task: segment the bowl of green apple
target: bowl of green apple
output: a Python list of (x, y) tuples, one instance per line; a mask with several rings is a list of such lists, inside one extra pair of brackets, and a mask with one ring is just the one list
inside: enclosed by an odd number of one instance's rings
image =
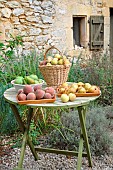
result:
[(23, 89), (26, 84), (28, 84), (32, 86), (33, 87), (36, 85), (40, 85), (41, 86), (46, 82), (42, 79), (38, 78), (38, 76), (34, 74), (32, 74), (30, 75), (22, 77), (24, 76), (17, 76), (13, 81), (12, 79), (11, 83), (14, 87), (17, 92), (18, 92), (19, 89)]

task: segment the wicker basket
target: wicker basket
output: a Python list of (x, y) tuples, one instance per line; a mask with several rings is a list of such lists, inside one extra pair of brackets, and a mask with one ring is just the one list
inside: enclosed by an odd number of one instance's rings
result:
[[(71, 65), (71, 63), (67, 65), (54, 65), (50, 66), (44, 65), (40, 65), (39, 68), (40, 71), (43, 76), (44, 79), (47, 84), (47, 86), (51, 86), (56, 87), (67, 81), (68, 75)], [(58, 50), (61, 55), (62, 55), (60, 51), (55, 47), (51, 46), (53, 47), (51, 47), (45, 52), (44, 56), (44, 60), (47, 60), (47, 56), (46, 56), (49, 50), (54, 49)]]

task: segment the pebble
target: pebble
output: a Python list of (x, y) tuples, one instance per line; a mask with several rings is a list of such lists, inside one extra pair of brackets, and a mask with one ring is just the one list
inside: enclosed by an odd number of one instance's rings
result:
[[(24, 158), (23, 167), (26, 170), (76, 170), (77, 161), (77, 157), (74, 157), (68, 158), (64, 155), (61, 155), (49, 153), (39, 153), (39, 160), (35, 161), (33, 156), (29, 148), (27, 146)], [(88, 162), (87, 158), (83, 158), (82, 161), (82, 165), (81, 170), (113, 170), (113, 155), (101, 155), (100, 157), (92, 156), (92, 161), (93, 165), (92, 169), (88, 167)], [(2, 163), (0, 166), (0, 170), (11, 170), (15, 167), (17, 167), (18, 162), (20, 154), (20, 149), (16, 148), (11, 150), (10, 155), (9, 153), (6, 157), (5, 155), (1, 157), (1, 161)]]

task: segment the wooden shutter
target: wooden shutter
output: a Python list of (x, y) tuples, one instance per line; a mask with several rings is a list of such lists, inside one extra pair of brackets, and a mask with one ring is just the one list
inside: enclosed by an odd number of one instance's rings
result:
[(104, 17), (102, 16), (91, 16), (90, 19), (90, 48), (91, 50), (98, 49), (102, 49), (104, 46)]

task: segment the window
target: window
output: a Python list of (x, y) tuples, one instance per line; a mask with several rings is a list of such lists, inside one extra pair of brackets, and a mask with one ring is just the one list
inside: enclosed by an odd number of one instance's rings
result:
[(86, 18), (85, 16), (74, 16), (73, 19), (73, 44), (75, 49), (75, 45), (79, 46), (80, 47), (85, 47), (86, 39), (86, 26), (85, 22)]

